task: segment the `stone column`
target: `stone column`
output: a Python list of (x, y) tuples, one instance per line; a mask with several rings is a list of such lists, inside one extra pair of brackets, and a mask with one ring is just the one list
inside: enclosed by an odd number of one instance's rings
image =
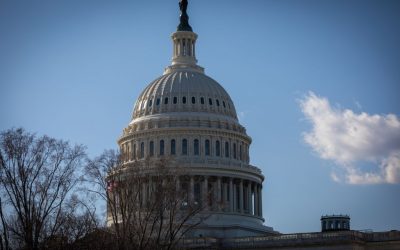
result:
[(221, 207), (222, 202), (221, 193), (221, 177), (218, 176), (217, 179), (217, 210), (219, 211)]
[(187, 46), (186, 40), (184, 37), (182, 40), (182, 56), (186, 56), (187, 54), (187, 47), (186, 44)]
[(195, 42), (193, 40), (193, 55), (195, 58)]
[(126, 154), (127, 161), (130, 161), (131, 149), (132, 151), (131, 147), (131, 143), (129, 142), (127, 142), (127, 156)]
[(239, 188), (239, 203), (240, 213), (241, 213), (245, 212), (243, 211), (244, 209), (243, 210), (244, 205), (243, 207), (244, 202), (243, 195), (243, 179), (240, 179)]
[(252, 215), (252, 198), (251, 181), (248, 181), (247, 190), (247, 194), (248, 214)]
[(191, 45), (192, 47), (191, 41), (189, 38), (187, 41), (187, 49), (188, 47), (187, 55), (190, 56), (192, 55), (191, 50)]
[(182, 56), (183, 54), (183, 43), (182, 39), (179, 39), (179, 47), (178, 52), (179, 54), (177, 55)]
[(229, 178), (229, 203), (230, 203), (229, 207), (231, 212), (232, 212), (236, 211), (234, 209), (234, 195), (233, 188), (234, 190), (233, 185), (233, 179), (231, 178)]
[(123, 162), (126, 162), (126, 155), (125, 144), (121, 144), (122, 159)]
[(152, 188), (153, 184), (152, 179), (150, 176), (149, 179), (147, 187), (147, 198), (149, 202), (153, 202), (153, 186)]
[(259, 214), (261, 218), (262, 216), (262, 187), (263, 186), (259, 185)]
[(208, 176), (204, 176), (203, 189), (203, 198), (204, 206), (203, 204), (204, 210), (208, 210)]
[(177, 40), (175, 42), (175, 59), (178, 55), (179, 51), (179, 44)]
[(217, 208), (217, 202), (218, 204), (217, 197), (217, 181), (213, 178), (212, 178), (209, 184), (211, 185), (210, 196), (211, 209), (214, 210), (218, 209)]
[(132, 162), (134, 159), (134, 157), (133, 148), (134, 150), (133, 145), (133, 139), (131, 142), (131, 152), (129, 156), (129, 157), (131, 160)]
[(146, 192), (147, 194), (146, 190), (147, 192), (146, 188), (147, 190), (146, 184), (144, 181), (142, 184), (142, 192), (141, 190), (142, 198), (142, 205), (145, 207), (147, 207), (147, 201)]
[(178, 176), (176, 180), (176, 192), (178, 192), (179, 193), (181, 188), (180, 183), (180, 176)]
[(254, 215), (257, 216), (258, 216), (258, 190), (257, 185), (259, 184), (255, 183), (254, 186)]
[(189, 195), (189, 204), (193, 204), (194, 198), (194, 177), (192, 176), (190, 176), (190, 180)]
[(224, 183), (223, 184), (223, 196), (222, 198), (224, 207), (224, 211), (228, 210), (226, 208), (228, 198), (227, 196), (228, 186), (226, 182)]

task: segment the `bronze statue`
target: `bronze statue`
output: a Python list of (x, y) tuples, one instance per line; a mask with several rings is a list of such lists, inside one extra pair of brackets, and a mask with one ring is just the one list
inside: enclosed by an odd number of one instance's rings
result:
[(178, 26), (177, 30), (180, 31), (192, 31), (192, 29), (188, 22), (189, 18), (186, 11), (187, 11), (188, 0), (180, 0), (179, 5), (181, 12), (180, 19), (180, 23)]
[(186, 13), (187, 9), (188, 1), (186, 0), (180, 0), (179, 5), (182, 15), (184, 13)]

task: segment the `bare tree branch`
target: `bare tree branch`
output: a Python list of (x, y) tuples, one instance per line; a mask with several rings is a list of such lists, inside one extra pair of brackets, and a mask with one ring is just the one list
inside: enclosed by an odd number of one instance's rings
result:
[(91, 185), (90, 191), (99, 195), (107, 203), (107, 217), (109, 229), (115, 236), (118, 249), (174, 249), (185, 234), (204, 220), (200, 213), (204, 208), (206, 201), (202, 206), (189, 199), (188, 192), (177, 186), (178, 179), (188, 175), (184, 169), (174, 164), (173, 159), (163, 158), (159, 160), (146, 159), (141, 161), (133, 161), (125, 165), (119, 160), (124, 158), (114, 151), (105, 151), (102, 155), (89, 162), (86, 173), (87, 180)]
[(61, 217), (64, 213), (67, 206), (66, 202), (72, 191), (78, 183), (77, 172), (82, 166), (86, 155), (83, 145), (70, 146), (68, 142), (54, 139), (47, 136), (38, 137), (34, 134), (26, 132), (21, 128), (3, 131), (0, 135), (0, 179), (1, 195), (7, 198), (5, 202), (7, 215), (3, 225), (7, 224), (7, 230), (23, 248), (34, 249), (39, 249), (41, 243), (54, 235), (65, 221)]

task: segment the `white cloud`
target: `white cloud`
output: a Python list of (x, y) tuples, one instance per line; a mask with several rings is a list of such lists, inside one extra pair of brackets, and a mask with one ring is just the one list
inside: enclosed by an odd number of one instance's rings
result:
[[(300, 101), (301, 110), (312, 125), (312, 130), (303, 134), (305, 142), (310, 145), (315, 152), (323, 159), (331, 160), (341, 167), (343, 174), (339, 174), (339, 168), (331, 175), (333, 180), (338, 181), (344, 180), (350, 184), (400, 183), (400, 120), (395, 114), (381, 115), (371, 115), (364, 112), (358, 114), (349, 109), (333, 108), (327, 99), (316, 95), (311, 92)], [(366, 162), (375, 166), (372, 170), (366, 168)]]

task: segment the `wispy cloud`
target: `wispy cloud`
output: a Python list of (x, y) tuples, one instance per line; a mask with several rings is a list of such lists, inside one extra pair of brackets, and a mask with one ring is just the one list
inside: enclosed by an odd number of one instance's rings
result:
[(359, 110), (362, 110), (362, 106), (358, 101), (354, 101), (354, 102), (356, 106)]
[[(379, 115), (372, 115), (364, 112), (355, 114), (352, 110), (332, 107), (327, 98), (318, 96), (312, 92), (310, 92), (300, 100), (300, 106), (303, 113), (312, 126), (311, 130), (303, 134), (304, 140), (322, 159), (331, 160), (341, 167), (342, 172), (335, 169), (331, 176), (334, 181), (343, 181), (353, 184), (400, 183), (400, 120), (395, 114)], [(370, 164), (374, 166), (372, 169), (365, 166)]]

